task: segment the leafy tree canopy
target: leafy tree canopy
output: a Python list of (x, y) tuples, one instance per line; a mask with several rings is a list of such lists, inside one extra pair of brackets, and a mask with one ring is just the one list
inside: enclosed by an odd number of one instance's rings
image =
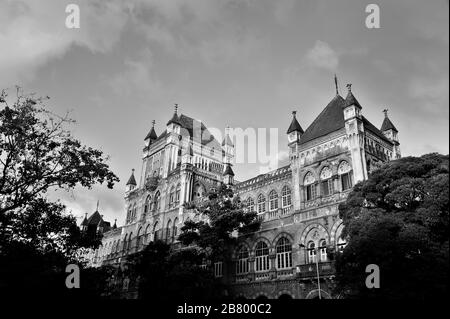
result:
[[(347, 297), (364, 298), (413, 298), (417, 299), (440, 298), (448, 295), (449, 233), (449, 157), (435, 153), (416, 157), (406, 157), (389, 163), (372, 173), (367, 180), (356, 185), (345, 203), (340, 205), (339, 212), (344, 224), (343, 237), (347, 238), (348, 243), (342, 254), (337, 254), (336, 267), (337, 293)], [(380, 289), (368, 289), (364, 283), (368, 274), (365, 270), (368, 264), (377, 264), (380, 270)]]

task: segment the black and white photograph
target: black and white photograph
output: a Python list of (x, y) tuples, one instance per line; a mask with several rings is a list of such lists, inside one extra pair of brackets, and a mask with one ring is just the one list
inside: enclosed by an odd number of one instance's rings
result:
[(73, 302), (73, 311), (79, 313), (84, 302), (111, 301), (124, 310), (132, 299), (153, 310), (170, 302), (163, 313), (169, 316), (221, 317), (242, 315), (275, 316), (281, 305), (314, 303), (316, 311), (346, 302), (406, 301), (410, 304), (449, 299), (449, 0), (276, 0), (0, 0), (0, 292), (12, 299)]

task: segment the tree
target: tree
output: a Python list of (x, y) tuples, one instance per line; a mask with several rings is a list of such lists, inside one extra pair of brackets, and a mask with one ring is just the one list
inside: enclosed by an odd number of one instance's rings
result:
[[(384, 298), (389, 299), (408, 298), (421, 299), (442, 298), (448, 296), (449, 231), (449, 157), (435, 153), (416, 157), (407, 157), (386, 164), (371, 174), (367, 180), (356, 185), (344, 204), (340, 204), (339, 211), (344, 224), (343, 237), (347, 238), (348, 244), (342, 253), (336, 255), (336, 292), (348, 298)], [(365, 271), (368, 264), (377, 264), (380, 270), (380, 288), (367, 289), (365, 282), (368, 275)]]
[(90, 247), (98, 245), (99, 241), (90, 241), (82, 237), (77, 226), (75, 217), (67, 213), (63, 204), (50, 201), (46, 195), (49, 190), (55, 189), (70, 190), (78, 186), (89, 188), (98, 183), (106, 183), (108, 188), (112, 188), (115, 182), (119, 180), (106, 163), (108, 159), (101, 151), (86, 146), (72, 136), (66, 126), (74, 122), (67, 116), (61, 117), (46, 110), (44, 103), (46, 99), (36, 98), (32, 95), (25, 95), (17, 87), (17, 95), (11, 103), (5, 90), (0, 95), (0, 261), (3, 284), (11, 279), (11, 288), (24, 289), (18, 283), (14, 284), (14, 278), (7, 278), (9, 273), (15, 273), (28, 286), (27, 281), (36, 283), (36, 287), (44, 288), (52, 286), (45, 283), (50, 281), (38, 278), (64, 274), (66, 264), (77, 261), (77, 252), (80, 247)]

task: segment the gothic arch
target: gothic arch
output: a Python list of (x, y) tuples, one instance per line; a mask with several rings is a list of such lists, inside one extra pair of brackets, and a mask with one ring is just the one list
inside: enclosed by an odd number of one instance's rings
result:
[(276, 296), (278, 300), (281, 297), (279, 296), (286, 295), (290, 297), (290, 298), (294, 299), (294, 297), (291, 291), (284, 289), (280, 291), (279, 291)]
[(330, 243), (335, 243), (337, 239), (336, 234), (337, 236), (337, 230), (341, 227), (339, 226), (343, 225), (343, 221), (339, 219), (334, 223), (334, 224), (331, 229), (330, 234)]
[(232, 256), (233, 260), (235, 258), (237, 258), (237, 252), (239, 252), (242, 247), (246, 248), (249, 253), (249, 255), (252, 251), (251, 247), (248, 243), (244, 241), (244, 242), (239, 243), (233, 251)]
[(293, 247), (294, 245), (294, 237), (290, 234), (286, 232), (282, 231), (284, 232), (279, 233), (274, 239), (272, 243), (272, 247), (275, 247), (278, 241), (279, 240), (284, 237), (288, 239), (292, 245)]
[(270, 251), (272, 247), (271, 242), (265, 237), (261, 236), (257, 238), (252, 246), (251, 252), (254, 252), (258, 243), (258, 242), (262, 241), (266, 244), (269, 249), (269, 251)]
[[(310, 291), (306, 297), (305, 299), (313, 299), (318, 298), (319, 294), (319, 289), (315, 289), (311, 291)], [(324, 299), (331, 299), (331, 297), (329, 293), (321, 289), (320, 288), (321, 298)]]
[(327, 242), (328, 243), (330, 242), (330, 238), (329, 234), (327, 230), (323, 225), (316, 223), (315, 223), (307, 226), (303, 231), (302, 235), (301, 235), (299, 244), (303, 244), (306, 245), (305, 240), (310, 231), (311, 231), (315, 228), (317, 228), (323, 231), (325, 235), (325, 239)]

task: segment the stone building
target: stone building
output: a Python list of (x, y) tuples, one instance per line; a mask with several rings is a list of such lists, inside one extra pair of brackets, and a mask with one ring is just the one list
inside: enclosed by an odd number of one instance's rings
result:
[[(341, 97), (336, 88), (336, 94), (312, 123), (304, 131), (299, 123), (294, 112), (287, 134), (289, 150), (289, 165), (244, 181), (234, 183), (234, 174), (232, 168), (234, 149), (232, 138), (228, 131), (220, 144), (202, 123), (183, 114), (178, 115), (176, 106), (173, 116), (167, 123), (165, 131), (158, 136), (153, 125), (146, 137), (142, 155), (142, 168), (138, 183), (133, 170), (128, 182), (125, 196), (126, 208), (126, 224), (103, 234), (103, 243), (91, 260), (93, 265), (110, 264), (123, 265), (127, 256), (143, 249), (146, 244), (155, 239), (162, 239), (177, 246), (177, 233), (185, 220), (194, 216), (183, 204), (203, 199), (207, 191), (224, 183), (232, 186), (245, 204), (247, 211), (256, 211), (262, 222), (260, 230), (256, 233), (242, 236), (231, 260), (214, 263), (211, 267), (217, 277), (222, 277), (228, 284), (229, 294), (237, 298), (331, 298), (334, 268), (327, 252), (342, 249), (347, 242), (340, 236), (343, 226), (338, 214), (338, 205), (345, 200), (355, 183), (367, 179), (369, 173), (383, 163), (400, 157), (398, 131), (389, 119), (385, 109), (385, 120), (379, 129), (363, 116), (363, 108), (351, 91), (351, 85), (347, 85), (348, 92), (346, 98)], [(128, 278), (123, 285), (124, 291), (130, 291)], [(129, 293), (126, 297), (136, 297)]]

